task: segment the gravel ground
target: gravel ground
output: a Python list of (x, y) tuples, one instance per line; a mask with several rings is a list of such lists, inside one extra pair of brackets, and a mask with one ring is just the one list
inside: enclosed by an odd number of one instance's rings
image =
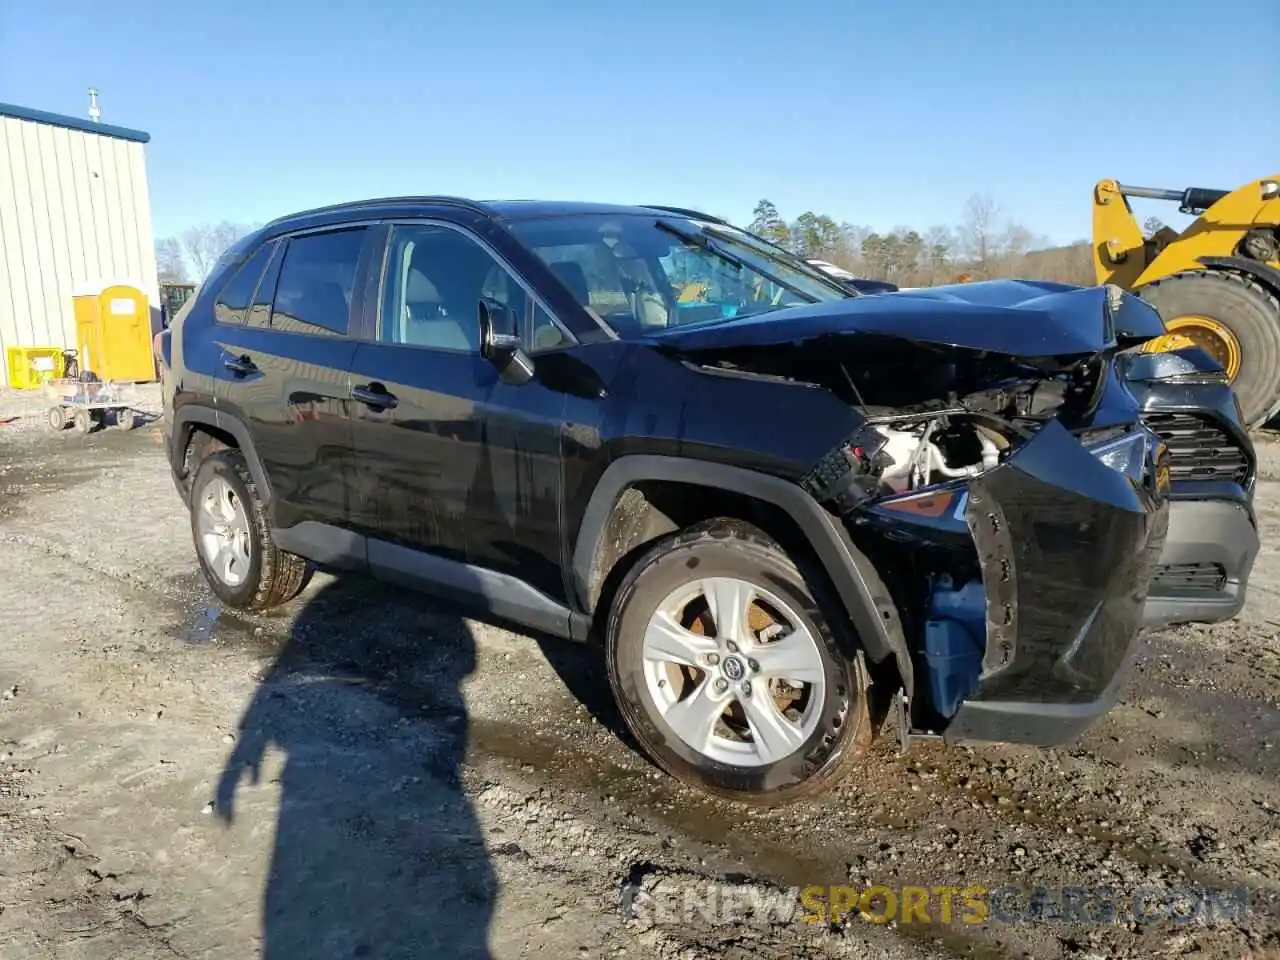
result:
[[(1259, 438), (1264, 465), (1259, 495), (1265, 542), (1242, 617), (1218, 628), (1184, 628), (1148, 635), (1124, 702), (1079, 741), (1063, 749), (924, 746), (899, 759), (890, 728), (860, 772), (823, 800), (766, 813), (708, 800), (660, 775), (632, 749), (610, 706), (601, 663), (589, 650), (461, 618), (421, 597), (358, 579), (320, 576), (288, 607), (254, 618), (218, 608), (198, 575), (187, 519), (167, 474), (157, 425), (53, 435), (37, 397), (0, 393), (0, 951), (0, 958), (370, 958), (451, 956), (677, 958), (722, 957), (1264, 957), (1280, 951), (1280, 511), (1280, 443)], [(1065, 910), (1017, 923), (1026, 894), (981, 918), (960, 904), (945, 917), (934, 894), (923, 917), (879, 923), (855, 914), (811, 923), (812, 889), (797, 906), (796, 887), (958, 887), (1079, 888)], [(1203, 903), (1189, 923), (1166, 915), (1189, 889), (1245, 891), (1246, 909), (1210, 915)], [(137, 408), (155, 414), (158, 395), (145, 387)], [(1145, 916), (1129, 911), (1135, 890), (1150, 898)], [(1104, 888), (1116, 894), (1116, 916), (1105, 914)]]

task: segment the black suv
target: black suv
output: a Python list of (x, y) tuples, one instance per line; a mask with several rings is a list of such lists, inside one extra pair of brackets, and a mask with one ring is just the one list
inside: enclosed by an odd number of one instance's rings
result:
[[(1169, 446), (1144, 424), (1131, 351), (1164, 330), (1151, 307), (1114, 289), (989, 282), (934, 296), (858, 296), (803, 262), (721, 221), (679, 208), (419, 197), (368, 201), (310, 211), (274, 221), (229, 249), (158, 342), (174, 481), (190, 509), (198, 558), (214, 591), (228, 605), (259, 610), (296, 596), (309, 565), (355, 571), (419, 586), (534, 631), (603, 642), (613, 694), (632, 733), (662, 768), (715, 794), (774, 803), (821, 789), (858, 758), (891, 708), (903, 734), (1050, 744), (1071, 738), (1117, 700), (1170, 518)], [(1223, 385), (1199, 382), (1198, 352), (1171, 373), (1183, 398)], [(1144, 360), (1152, 384), (1173, 359)]]

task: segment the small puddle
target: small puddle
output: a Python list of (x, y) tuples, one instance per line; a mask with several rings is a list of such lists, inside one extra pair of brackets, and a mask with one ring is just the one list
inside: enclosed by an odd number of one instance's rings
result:
[(197, 610), (184, 635), (185, 642), (193, 644), (209, 643), (215, 640), (216, 629), (221, 613), (221, 608), (216, 604), (210, 604)]
[(232, 639), (250, 647), (259, 647), (268, 652), (274, 653), (279, 641), (277, 631), (242, 619), (235, 610), (224, 610), (215, 599), (199, 603), (187, 623), (177, 627), (175, 635), (181, 642), (191, 645), (225, 644)]

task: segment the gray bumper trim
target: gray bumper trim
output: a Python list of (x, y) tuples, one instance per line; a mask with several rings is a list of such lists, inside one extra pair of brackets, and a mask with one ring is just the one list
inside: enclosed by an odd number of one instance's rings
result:
[(1168, 534), (1158, 564), (1162, 566), (1192, 563), (1211, 563), (1220, 565), (1225, 572), (1226, 582), (1220, 590), (1182, 590), (1153, 583), (1143, 610), (1143, 626), (1148, 627), (1166, 626), (1174, 623), (1199, 622), (1211, 623), (1229, 619), (1238, 614), (1244, 605), (1248, 579), (1260, 548), (1260, 539), (1251, 510), (1245, 504), (1222, 500), (1183, 501), (1170, 504)]

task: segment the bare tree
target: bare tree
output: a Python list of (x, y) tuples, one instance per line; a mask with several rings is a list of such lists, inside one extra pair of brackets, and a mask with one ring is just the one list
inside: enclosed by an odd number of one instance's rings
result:
[(176, 237), (164, 237), (156, 241), (155, 248), (158, 278), (160, 282), (185, 282), (188, 278), (187, 265), (184, 256), (181, 242)]
[(202, 224), (194, 225), (182, 233), (181, 244), (186, 257), (192, 266), (197, 279), (202, 281), (207, 275), (223, 252), (235, 242), (253, 229), (251, 225), (223, 221), (216, 224)]
[(985, 275), (989, 275), (996, 250), (996, 239), (998, 232), (1000, 213), (999, 208), (993, 198), (986, 194), (974, 194), (967, 200), (960, 229), (963, 245), (975, 267)]

